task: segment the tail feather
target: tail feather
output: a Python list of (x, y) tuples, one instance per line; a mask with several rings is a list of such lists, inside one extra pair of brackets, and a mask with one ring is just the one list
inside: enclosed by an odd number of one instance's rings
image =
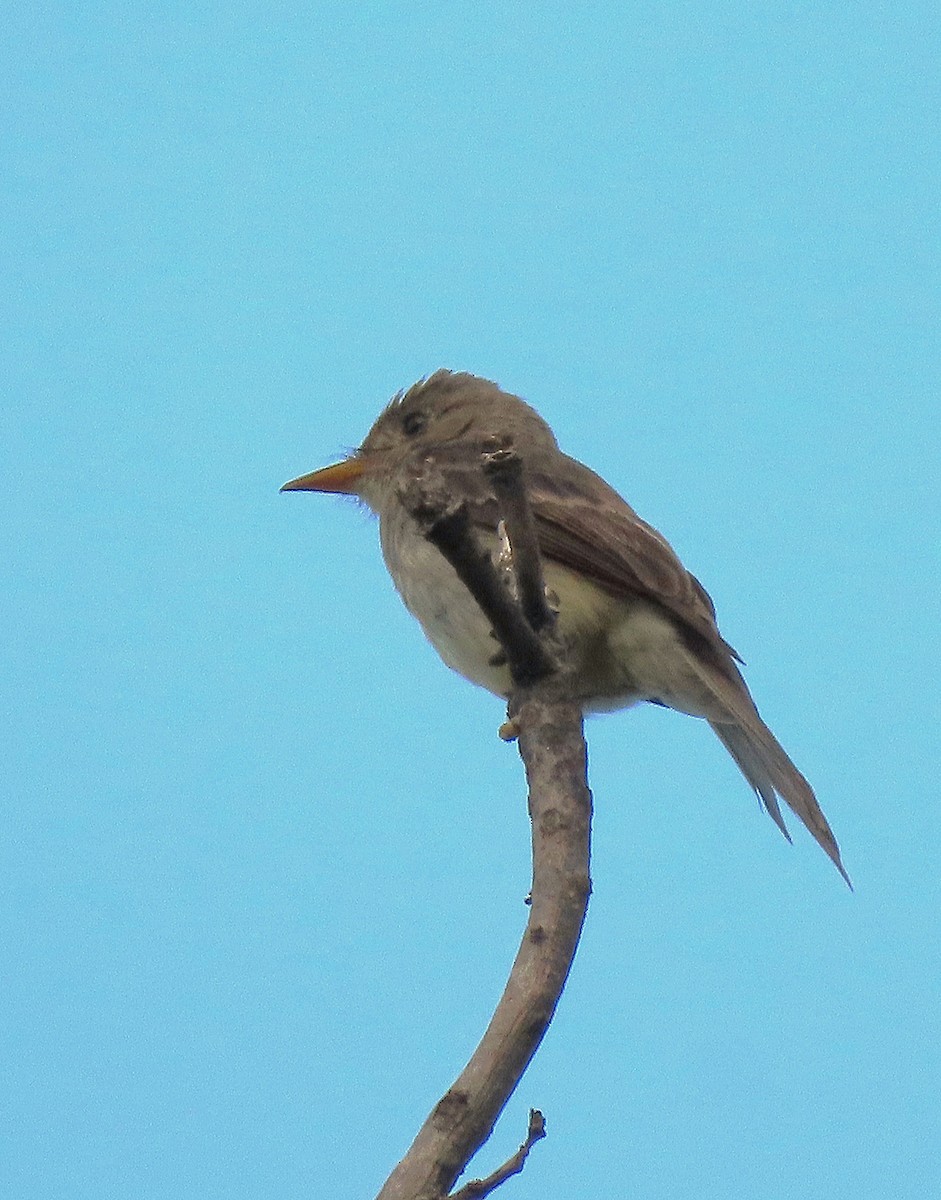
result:
[[(727, 647), (720, 639), (709, 645), (676, 643), (660, 656), (657, 666), (657, 678), (650, 681), (650, 694), (669, 706), (706, 719), (726, 748), (768, 813), (786, 838), (790, 839), (779, 804), (780, 799), (797, 815), (834, 864), (851, 890), (852, 882), (843, 866), (837, 842), (808, 782), (795, 766), (760, 716), (741, 673)], [(677, 645), (682, 645), (682, 654), (676, 654)]]
[(756, 762), (748, 740), (748, 734), (737, 725), (711, 723), (713, 730), (722, 742), (746, 779), (756, 792), (762, 804), (789, 843), (792, 839), (783, 817), (774, 788), (767, 780)]
[(778, 796), (797, 815), (821, 847), (828, 855), (850, 888), (852, 883), (842, 863), (838, 844), (808, 782), (798, 770), (771, 732), (755, 713), (747, 726), (741, 723), (709, 721), (711, 726), (728, 751), (772, 818), (787, 839), (791, 840), (778, 804)]

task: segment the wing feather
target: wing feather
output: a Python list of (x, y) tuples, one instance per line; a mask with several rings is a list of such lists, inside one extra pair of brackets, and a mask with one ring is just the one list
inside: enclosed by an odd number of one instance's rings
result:
[[(665, 538), (637, 515), (616, 491), (589, 468), (568, 456), (554, 455), (551, 467), (544, 467), (538, 462), (525, 464), (527, 490), (534, 515), (540, 548), (546, 557), (582, 574), (613, 595), (636, 596), (655, 602), (673, 616), (681, 630), (696, 643), (728, 677), (738, 677), (731, 660), (742, 660), (718, 632), (712, 600), (697, 579), (687, 571)], [(436, 464), (451, 482), (455, 494), (466, 498), (474, 524), (493, 533), (499, 517), (496, 501), (480, 465), (480, 447), (469, 454), (467, 444), (454, 441), (436, 449)]]

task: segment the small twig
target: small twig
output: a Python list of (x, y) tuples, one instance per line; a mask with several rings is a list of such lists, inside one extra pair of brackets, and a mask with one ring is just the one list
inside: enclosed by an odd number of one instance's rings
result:
[(502, 581), (488, 554), (480, 548), (473, 533), (465, 504), (451, 495), (440, 471), (423, 464), (421, 474), (414, 477), (400, 490), (399, 498), (428, 538), (447, 559), (475, 598), (489, 621), (506, 655), (511, 675), (516, 686), (526, 686), (552, 673), (556, 665)]
[(498, 448), (483, 454), (483, 469), (495, 490), (510, 544), (512, 563), (523, 613), (532, 629), (538, 633), (554, 622), (554, 613), (547, 602), (545, 584), (534, 518), (525, 491), (523, 461), (512, 445), (509, 437), (503, 437)]
[(521, 1172), (534, 1144), (546, 1136), (545, 1120), (540, 1110), (530, 1109), (527, 1137), (516, 1153), (500, 1167), (485, 1178), (470, 1181), (456, 1192), (452, 1194), (451, 1200), (482, 1200), (509, 1178)]

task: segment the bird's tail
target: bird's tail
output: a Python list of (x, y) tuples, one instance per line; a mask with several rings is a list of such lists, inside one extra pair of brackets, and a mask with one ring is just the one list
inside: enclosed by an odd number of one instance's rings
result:
[(838, 844), (808, 782), (798, 770), (756, 711), (749, 724), (709, 721), (711, 726), (759, 797), (764, 807), (787, 839), (791, 841), (778, 802), (778, 796), (797, 815), (832, 861), (852, 890), (852, 883), (842, 863)]

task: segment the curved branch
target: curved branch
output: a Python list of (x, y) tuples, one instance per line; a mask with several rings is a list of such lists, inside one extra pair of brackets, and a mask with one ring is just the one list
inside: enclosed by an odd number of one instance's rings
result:
[[(566, 693), (564, 669), (556, 672), (554, 656), (534, 633), (500, 579), (490, 559), (476, 545), (461, 504), (449, 497), (442, 477), (426, 470), (403, 491), (400, 499), (461, 576), (493, 624), (518, 683), (509, 703), (509, 717), (517, 736), (529, 787), (529, 809), (532, 823), (533, 875), (529, 918), (509, 979), (485, 1034), (464, 1070), (429, 1115), (409, 1150), (381, 1189), (377, 1200), (443, 1200), (480, 1146), (486, 1141), (548, 1028), (567, 978), (585, 918), (590, 891), (591, 796), (587, 783), (587, 758), (581, 709)], [(541, 579), (541, 566), (513, 563), (517, 579)], [(524, 541), (513, 548), (514, 555), (533, 554)], [(492, 1175), (492, 1190), (514, 1171)], [(520, 472), (515, 483), (525, 505)]]
[(591, 797), (586, 781), (587, 764), (580, 707), (561, 697), (552, 680), (517, 693), (512, 706), (528, 780), (533, 843), (532, 903), (526, 929), (504, 991), (485, 1034), (465, 1068), (428, 1117), (407, 1154), (381, 1189), (378, 1200), (436, 1200), (447, 1195), (475, 1152), (485, 1142), (546, 1032), (567, 978), (586, 913), (589, 896)]

